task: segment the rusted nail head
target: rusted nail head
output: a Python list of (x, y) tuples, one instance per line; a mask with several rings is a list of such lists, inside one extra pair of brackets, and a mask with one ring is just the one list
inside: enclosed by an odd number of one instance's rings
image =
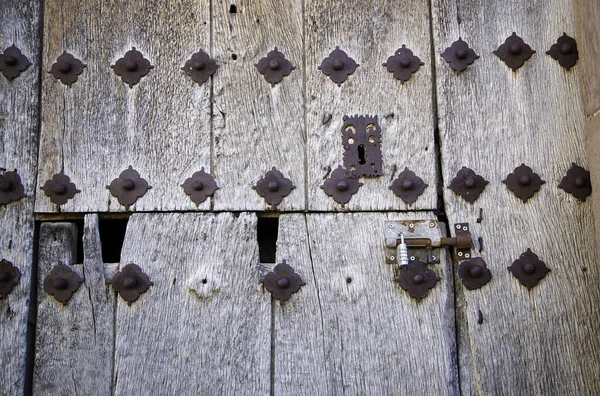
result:
[(585, 186), (585, 181), (582, 177), (578, 177), (574, 179), (574, 184), (577, 188), (581, 188)]
[(135, 183), (133, 180), (129, 179), (124, 179), (122, 182), (122, 188), (127, 191), (130, 191), (134, 189), (135, 187)]
[(277, 181), (273, 180), (272, 180), (268, 182), (267, 187), (269, 191), (274, 192), (275, 192), (279, 190), (279, 184)]
[(15, 66), (17, 63), (17, 58), (11, 55), (4, 55), (4, 63), (9, 66)]
[(281, 277), (277, 282), (278, 287), (285, 289), (289, 288), (290, 284), (290, 280), (286, 277)]
[(0, 282), (6, 282), (10, 280), (10, 275), (6, 272), (2, 271), (4, 272), (0, 272)]
[(530, 176), (526, 175), (522, 175), (519, 179), (519, 184), (521, 184), (523, 186), (527, 186), (531, 184), (531, 180)]
[(523, 267), (523, 271), (527, 274), (531, 275), (532, 274), (535, 272), (535, 266), (531, 263), (526, 263)]
[(336, 59), (332, 62), (332, 66), (334, 70), (339, 70), (343, 69), (344, 65), (342, 61), (340, 59)]
[(470, 268), (469, 272), (472, 277), (477, 278), (481, 277), (482, 273), (483, 275), (483, 270), (480, 266), (476, 265), (471, 268)]
[(402, 54), (402, 55), (399, 62), (400, 66), (404, 68), (408, 68), (411, 64), (411, 57), (406, 54)]
[(66, 62), (60, 62), (58, 68), (61, 73), (66, 74), (72, 71), (72, 66), (70, 63)]
[(468, 47), (466, 48), (460, 48), (456, 51), (455, 55), (459, 60), (463, 60), (467, 57), (468, 53)]
[(423, 275), (422, 274), (418, 274), (413, 277), (413, 283), (416, 284), (422, 284), (424, 281), (425, 280)]
[(466, 188), (470, 189), (474, 187), (475, 187), (476, 183), (475, 179), (472, 177), (470, 177), (465, 180), (464, 185)]
[(345, 180), (339, 180), (336, 186), (337, 190), (340, 191), (347, 191), (349, 187), (349, 185), (347, 181)]
[(280, 66), (279, 62), (277, 60), (273, 59), (269, 61), (269, 67), (273, 70), (277, 70)]
[(2, 179), (1, 181), (0, 179), (0, 191), (7, 192), (9, 192), (10, 191), (12, 186), (9, 180)]
[(522, 46), (518, 43), (513, 43), (509, 49), (509, 52), (513, 55), (519, 55), (522, 51)]
[(199, 191), (203, 189), (204, 187), (204, 186), (203, 182), (199, 180), (196, 180), (192, 182), (192, 187), (195, 191)]
[(60, 290), (64, 290), (68, 287), (69, 283), (68, 280), (58, 277), (60, 278), (55, 278), (53, 281), (53, 285), (55, 289)]
[(565, 54), (570, 54), (572, 51), (572, 45), (569, 43), (563, 43), (560, 48), (561, 53)]
[(124, 289), (133, 289), (137, 287), (138, 283), (136, 277), (130, 276), (125, 276), (122, 281)]
[(129, 72), (134, 72), (138, 70), (138, 65), (136, 61), (132, 60), (126, 60), (125, 65), (125, 69)]
[(415, 185), (414, 181), (409, 179), (405, 179), (402, 184), (402, 189), (405, 190), (411, 190), (413, 189)]
[(193, 68), (196, 70), (200, 70), (198, 71), (204, 70), (204, 69), (206, 65), (204, 61), (200, 59), (194, 59), (193, 64)]
[(58, 195), (64, 195), (67, 191), (67, 187), (65, 184), (61, 183), (56, 183), (53, 189), (54, 193)]

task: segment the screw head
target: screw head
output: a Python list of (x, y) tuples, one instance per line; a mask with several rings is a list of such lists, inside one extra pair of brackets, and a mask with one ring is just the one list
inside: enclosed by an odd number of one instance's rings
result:
[(342, 179), (341, 181), (340, 179), (336, 185), (337, 190), (343, 192), (348, 190), (349, 186), (348, 182), (346, 180)]
[(461, 225), (459, 224), (457, 224), (456, 227), (456, 229), (461, 229)]
[(457, 255), (461, 257), (463, 256), (463, 252), (458, 252)]
[(53, 281), (53, 286), (58, 290), (65, 290), (68, 286), (69, 284), (67, 280), (59, 277), (60, 278), (55, 278)]
[(393, 255), (388, 258), (392, 261), (394, 261), (396, 259), (395, 256), (393, 256)]
[(290, 284), (290, 280), (286, 277), (281, 277), (277, 282), (278, 287), (285, 289), (289, 288)]
[(124, 179), (122, 182), (122, 188), (127, 191), (130, 191), (134, 189), (135, 187), (135, 182), (131, 179)]
[(434, 228), (435, 227), (435, 223), (434, 222), (430, 222), (429, 225), (430, 228)]
[(272, 70), (276, 70), (280, 67), (280, 63), (277, 60), (273, 59), (269, 61), (269, 66)]
[(138, 65), (136, 61), (132, 60), (126, 60), (125, 63), (125, 69), (129, 72), (134, 72), (138, 70)]
[(413, 283), (416, 284), (422, 284), (424, 281), (425, 280), (423, 275), (419, 274), (418, 274), (413, 277)]
[(193, 181), (191, 186), (193, 190), (198, 191), (202, 190), (204, 186), (203, 182), (199, 180), (194, 180), (196, 181)]
[(267, 187), (269, 191), (274, 192), (278, 191), (279, 187), (279, 183), (275, 180), (272, 180), (268, 182)]
[(464, 256), (467, 260), (468, 259), (470, 258), (470, 254), (469, 253), (465, 253)]
[(11, 190), (12, 186), (11, 182), (8, 180), (3, 179), (1, 180), (0, 181), (0, 191), (4, 192), (8, 192)]
[(409, 226), (409, 228), (413, 229), (415, 227), (414, 223), (410, 223)]

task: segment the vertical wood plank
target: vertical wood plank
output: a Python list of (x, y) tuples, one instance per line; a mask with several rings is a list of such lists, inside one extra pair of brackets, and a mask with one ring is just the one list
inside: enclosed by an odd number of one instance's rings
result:
[[(399, 3), (386, 1), (376, 4), (366, 0), (354, 0), (349, 2), (312, 0), (306, 2), (306, 98), (308, 199), (310, 210), (341, 210), (341, 206), (325, 194), (320, 187), (331, 171), (343, 164), (342, 128), (344, 115), (377, 115), (382, 131), (383, 177), (361, 178), (363, 185), (346, 206), (351, 210), (435, 209), (437, 202), (437, 180), (434, 132), (431, 63), (431, 47), (428, 2), (424, 0)], [(317, 68), (337, 45), (361, 66), (339, 87)], [(425, 63), (404, 85), (381, 65), (404, 44)], [(408, 205), (389, 190), (392, 181), (407, 166), (429, 185), (414, 204)]]
[[(111, 380), (113, 363), (114, 293), (106, 281), (101, 252), (97, 215), (85, 215), (85, 226), (83, 238), (85, 258), (83, 264), (71, 264), (76, 260), (77, 232), (76, 225), (69, 223), (45, 223), (41, 225), (39, 245), (39, 296), (33, 394), (71, 394), (106, 395), (111, 393)], [(69, 266), (83, 278), (84, 282), (64, 306), (43, 290), (44, 279), (57, 264), (64, 264)]]
[[(199, 49), (210, 50), (210, 29), (209, 1), (180, 0), (165, 2), (146, 0), (131, 2), (106, 2), (70, 0), (50, 0), (45, 2), (43, 68), (48, 71), (58, 56), (67, 51), (88, 65), (70, 89), (48, 73), (44, 73), (39, 182), (40, 186), (54, 174), (63, 170), (81, 191), (60, 208), (63, 212), (125, 211), (105, 187), (131, 164), (153, 187), (132, 206), (132, 210), (193, 210), (197, 208), (179, 186), (194, 172), (203, 168), (210, 173), (210, 81), (198, 87), (180, 68)], [(130, 89), (110, 67), (135, 46), (154, 67), (138, 84)], [(57, 208), (42, 191), (38, 191), (36, 205), (37, 212), (55, 212)], [(210, 209), (209, 199), (199, 209)]]
[[(303, 112), (303, 81), (304, 77), (303, 54), (302, 0), (283, 2), (276, 0), (258, 2), (238, 1), (213, 1), (213, 44), (215, 56), (223, 66), (219, 77), (214, 79), (214, 106), (213, 117), (214, 151), (213, 161), (216, 178), (221, 181), (223, 188), (215, 198), (215, 210), (263, 210), (269, 206), (252, 188), (265, 173), (275, 167), (294, 183), (296, 188), (278, 205), (278, 210), (301, 210), (305, 208), (305, 130)], [(296, 68), (273, 88), (258, 71), (255, 64), (276, 46)], [(232, 3), (235, 7), (235, 13), (230, 12)]]
[(322, 214), (281, 216), (277, 249), (278, 261), (286, 259), (304, 279), (306, 286), (284, 303), (274, 302), (274, 368), (275, 394), (458, 394), (454, 322), (454, 302), (452, 286), (452, 271), (444, 250), (439, 251), (442, 264), (431, 266), (442, 279), (424, 300), (416, 302), (394, 283), (395, 268), (385, 263), (384, 221), (389, 220), (416, 219), (436, 219), (430, 212), (424, 212), (417, 214)]
[[(572, 3), (563, 1), (500, 2), (491, 0), (436, 0), (432, 3), (436, 55), (461, 36), (481, 57), (465, 71), (458, 76), (438, 54), (436, 59), (443, 174), (445, 187), (462, 166), (470, 167), (491, 182), (472, 206), (448, 189), (444, 190), (447, 213), (451, 222), (470, 221), (474, 237), (483, 237), (484, 249), (481, 253), (493, 275), (492, 282), (478, 291), (467, 291), (460, 285), (459, 307), (464, 307), (464, 321), (458, 324), (467, 335), (458, 350), (468, 351), (465, 360), (461, 362), (463, 392), (469, 394), (598, 394), (600, 375), (597, 369), (600, 341), (596, 323), (599, 313), (600, 290), (595, 286), (600, 279), (600, 269), (597, 264), (590, 199), (580, 202), (557, 186), (573, 162), (587, 168), (584, 127), (585, 120), (578, 83), (579, 66), (567, 71), (545, 53), (563, 32), (574, 37)], [(507, 267), (529, 248), (553, 270), (529, 293), (508, 271)], [(539, 192), (525, 204), (514, 196), (501, 181), (521, 163), (528, 165), (546, 181)], [(514, 31), (538, 52), (515, 73), (492, 53)], [(476, 224), (479, 208), (483, 208), (483, 222)], [(483, 324), (477, 323), (479, 309), (483, 315)]]
[(10, 295), (0, 300), (0, 359), (3, 367), (0, 376), (0, 394), (22, 394), (25, 385), (27, 330), (27, 321), (29, 312), (30, 286), (33, 255), (33, 239), (34, 229), (33, 210), (34, 202), (33, 198), (36, 181), (39, 110), (39, 70), (41, 1), (36, 0), (0, 1), (0, 52), (13, 45), (19, 48), (32, 64), (16, 78), (10, 81), (0, 74), (0, 171), (17, 171), (24, 187), (25, 197), (18, 201), (0, 206), (0, 259), (5, 259), (13, 263), (21, 272), (20, 281)]
[(268, 394), (270, 390), (270, 351), (271, 311), (269, 294), (262, 292), (259, 284), (258, 249), (256, 238), (256, 217), (252, 214), (187, 214), (135, 214), (130, 218), (121, 257), (121, 266), (131, 263), (138, 264), (155, 284), (130, 307), (120, 296), (117, 306), (114, 383), (116, 396), (136, 394), (143, 390), (160, 394)]

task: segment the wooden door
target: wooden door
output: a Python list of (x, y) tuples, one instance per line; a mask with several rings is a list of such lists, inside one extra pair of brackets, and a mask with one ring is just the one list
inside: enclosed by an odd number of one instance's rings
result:
[[(339, 1), (95, 1), (21, 0), (0, 4), (0, 50), (16, 45), (32, 64), (14, 79), (0, 78), (1, 165), (5, 173), (16, 169), (23, 183), (24, 198), (1, 205), (0, 254), (21, 271), (17, 286), (0, 300), (0, 356), (5, 364), (0, 383), (1, 394), (227, 394), (354, 394), (598, 394), (598, 270), (591, 198), (580, 200), (557, 186), (574, 162), (587, 170), (584, 111), (579, 86), (579, 64), (567, 70), (545, 53), (564, 32), (578, 40), (570, 1), (501, 2), (496, 0)], [(423, 299), (415, 299), (395, 281), (403, 272), (385, 241), (390, 224), (429, 224), (434, 238), (457, 237), (456, 224), (467, 224), (473, 245), (466, 253), (485, 262), (493, 278), (476, 291), (464, 286), (458, 270), (467, 258), (452, 247), (409, 248), (410, 261), (421, 260), (439, 279)], [(342, 136), (346, 115), (375, 117), (381, 130), (381, 175), (359, 178), (361, 186), (345, 205), (337, 202), (320, 188), (339, 166), (347, 167)], [(286, 301), (275, 300), (261, 281), (284, 260), (302, 278), (303, 286)], [(552, 271), (528, 290), (507, 268), (529, 249)], [(123, 203), (106, 187), (131, 165), (151, 187), (133, 202)], [(526, 203), (513, 194), (503, 181), (523, 163), (546, 182)], [(514, 31), (537, 52), (514, 72), (494, 52)], [(254, 187), (274, 167), (295, 186), (276, 206), (267, 202)], [(471, 203), (448, 188), (462, 167), (468, 167), (487, 181), (480, 196)], [(124, 82), (112, 66), (134, 48), (153, 66), (134, 84)], [(338, 85), (317, 67), (338, 47), (359, 65)], [(130, 302), (114, 290), (123, 271), (136, 264), (151, 283)], [(428, 184), (415, 201), (407, 204), (389, 188), (406, 167)], [(277, 83), (269, 83), (255, 65), (277, 48), (294, 68)], [(201, 169), (213, 177), (219, 189), (196, 205), (181, 185)], [(202, 84), (195, 83), (182, 67), (201, 49), (218, 63), (217, 71)], [(46, 290), (53, 271), (66, 266), (78, 287), (64, 304)], [(460, 38), (479, 56), (459, 74), (440, 54)], [(48, 72), (65, 51), (86, 65), (70, 86)], [(399, 80), (384, 65), (403, 46), (419, 58), (409, 79)], [(55, 174), (67, 175), (78, 191), (58, 206), (43, 187)]]

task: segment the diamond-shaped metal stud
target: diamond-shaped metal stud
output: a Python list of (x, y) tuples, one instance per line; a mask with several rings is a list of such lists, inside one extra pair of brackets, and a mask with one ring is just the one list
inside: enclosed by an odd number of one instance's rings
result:
[(492, 277), (491, 273), (483, 259), (479, 257), (475, 258), (472, 258), (459, 264), (458, 271), (459, 276), (461, 279), (464, 286), (469, 290), (474, 290), (480, 288), (489, 282)]
[(147, 190), (151, 188), (146, 180), (140, 177), (140, 174), (130, 165), (127, 169), (120, 174), (119, 177), (113, 180), (110, 185), (106, 186), (112, 195), (117, 198), (118, 202), (128, 210), (130, 205), (134, 204), (137, 200), (145, 194)]
[(522, 163), (519, 167), (515, 168), (513, 172), (508, 175), (505, 180), (502, 181), (513, 193), (525, 203), (537, 192), (540, 190), (541, 186), (545, 183), (538, 174), (534, 173), (531, 168)]
[(556, 43), (552, 45), (550, 49), (546, 53), (559, 62), (561, 66), (568, 70), (576, 64), (578, 59), (578, 53), (576, 41), (571, 37), (563, 33), (563, 35), (558, 39)]
[(508, 269), (519, 281), (519, 282), (530, 290), (539, 283), (540, 280), (545, 277), (550, 270), (543, 261), (540, 260), (537, 255), (533, 253), (529, 248), (527, 251), (521, 254), (519, 259), (515, 260)]
[(299, 274), (296, 273), (294, 269), (283, 260), (283, 262), (276, 265), (273, 270), (263, 277), (261, 281), (267, 290), (271, 293), (273, 298), (282, 302), (288, 300), (292, 294), (297, 292), (305, 283), (302, 279)]
[(59, 80), (64, 84), (70, 87), (74, 83), (77, 81), (78, 77), (83, 71), (83, 69), (88, 66), (84, 64), (81, 61), (65, 51), (59, 56), (49, 72), (55, 78)]
[(318, 68), (320, 70), (339, 86), (354, 72), (359, 65), (342, 50), (339, 49), (339, 46), (336, 46), (335, 50), (330, 53), (328, 57), (324, 58), (321, 64)]
[(284, 77), (289, 75), (295, 68), (290, 61), (286, 59), (283, 53), (281, 53), (276, 47), (271, 51), (255, 65), (259, 72), (264, 76), (265, 80), (273, 86), (282, 81)]
[(0, 72), (9, 80), (11, 80), (18, 76), (22, 72), (26, 70), (31, 64), (27, 57), (21, 53), (20, 49), (13, 44), (11, 47), (6, 48), (4, 52), (0, 56)]
[(9, 261), (4, 259), (0, 260), (0, 299), (1, 299), (7, 296), (13, 291), (14, 287), (18, 284), (20, 280), (21, 274), (20, 270)]
[(199, 52), (194, 53), (188, 61), (187, 61), (182, 69), (193, 81), (200, 85), (204, 83), (216, 72), (219, 67), (215, 60), (210, 58), (208, 54), (202, 50), (197, 51)]
[(328, 196), (332, 197), (335, 201), (343, 206), (348, 203), (351, 198), (359, 189), (363, 184), (359, 182), (359, 180), (355, 172), (346, 170), (340, 165), (333, 171), (328, 179), (327, 178), (321, 187)]
[(461, 169), (453, 179), (448, 187), (457, 194), (464, 198), (467, 202), (472, 203), (477, 200), (489, 182), (469, 168), (463, 166)]
[(84, 281), (80, 276), (69, 267), (63, 264), (57, 264), (51, 271), (44, 280), (43, 285), (44, 289), (48, 294), (53, 296), (55, 299), (65, 305), (72, 296), (79, 288)]
[(572, 162), (572, 167), (568, 171), (561, 181), (558, 187), (571, 194), (578, 199), (585, 202), (587, 197), (591, 194), (592, 188), (590, 177), (590, 172)]
[(208, 196), (212, 196), (217, 189), (219, 189), (213, 177), (204, 171), (203, 167), (200, 172), (196, 172), (180, 186), (183, 187), (184, 191), (196, 205), (198, 205), (205, 201)]
[(148, 275), (144, 273), (140, 267), (132, 263), (126, 265), (114, 275), (110, 282), (114, 290), (130, 305), (139, 298), (141, 294), (145, 293), (153, 284)]
[(494, 52), (503, 62), (515, 72), (536, 52), (518, 36), (513, 32), (511, 36), (507, 38), (503, 44), (498, 47)]
[(41, 188), (54, 204), (59, 205), (65, 204), (69, 199), (73, 198), (75, 194), (81, 192), (77, 188), (75, 184), (71, 182), (70, 178), (61, 171), (60, 173), (53, 175), (51, 179), (47, 180)]
[(394, 55), (389, 57), (384, 65), (388, 71), (392, 73), (396, 79), (400, 80), (402, 84), (410, 79), (414, 73), (416, 73), (420, 66), (425, 65), (414, 53), (403, 44), (402, 47), (396, 50)]
[(408, 265), (401, 269), (399, 276), (394, 280), (399, 284), (401, 288), (408, 292), (410, 296), (418, 300), (419, 301), (428, 295), (430, 289), (432, 289), (440, 279), (435, 272), (427, 267), (426, 264), (417, 259), (416, 260), (410, 261)]
[(290, 194), (295, 187), (290, 179), (286, 178), (283, 174), (274, 167), (266, 173), (264, 177), (261, 177), (254, 188), (259, 195), (264, 198), (266, 203), (274, 207), (280, 203), (284, 197)]
[(406, 167), (398, 176), (389, 187), (395, 195), (401, 198), (406, 204), (413, 204), (423, 192), (428, 185), (418, 176), (412, 171), (411, 171)]
[(17, 201), (25, 196), (24, 191), (24, 187), (18, 174), (15, 169), (15, 171), (8, 171), (3, 174), (0, 174), (0, 205), (8, 204), (13, 201)]
[(115, 65), (111, 66), (116, 74), (121, 77), (122, 81), (129, 85), (130, 88), (137, 84), (142, 78), (148, 74), (150, 70), (154, 68), (147, 59), (143, 56), (141, 52), (137, 51), (135, 47), (132, 47), (132, 50), (128, 51), (123, 57), (116, 61)]
[(470, 48), (468, 44), (460, 38), (449, 47), (444, 51), (441, 55), (450, 65), (452, 68), (460, 74), (463, 71), (479, 57), (474, 50)]

